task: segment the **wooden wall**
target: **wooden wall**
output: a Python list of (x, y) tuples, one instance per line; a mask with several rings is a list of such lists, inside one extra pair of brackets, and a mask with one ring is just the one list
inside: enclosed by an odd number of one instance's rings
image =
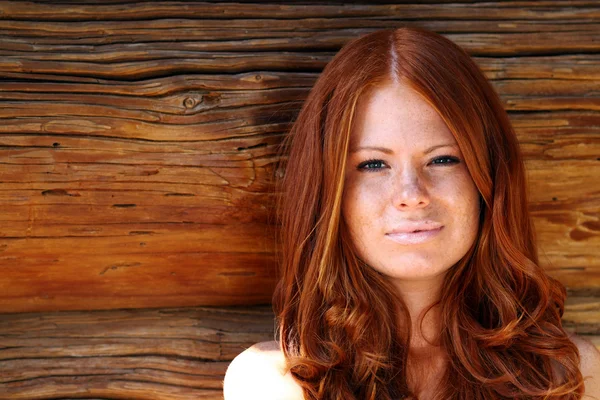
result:
[(455, 2), (446, 0), (389, 4), (325, 2), (169, 2), (64, 1), (0, 2), (0, 314), (0, 399), (102, 398), (155, 399), (220, 398), (220, 382), (228, 362), (249, 343), (273, 338), (273, 317), (267, 305), (275, 282), (276, 258), (272, 218), (273, 182), (283, 171), (277, 171), (277, 148), (321, 70), (343, 44), (358, 35), (385, 28), (416, 25), (442, 33), (469, 51), (503, 98), (525, 153), (530, 184), (530, 204), (539, 238), (541, 261), (549, 273), (564, 282), (571, 295), (565, 320), (568, 329), (596, 337), (600, 332), (600, 7), (599, 1), (525, 1)]

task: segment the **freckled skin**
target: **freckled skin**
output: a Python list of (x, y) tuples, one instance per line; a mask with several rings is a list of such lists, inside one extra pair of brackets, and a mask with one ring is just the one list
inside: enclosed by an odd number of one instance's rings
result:
[[(477, 235), (479, 214), (479, 194), (466, 166), (456, 141), (441, 117), (419, 94), (403, 83), (389, 83), (359, 100), (355, 122), (351, 136), (350, 149), (345, 175), (345, 186), (342, 203), (342, 214), (359, 257), (372, 267), (397, 282), (441, 282), (447, 270), (462, 258), (472, 245)], [(405, 220), (416, 221), (430, 220), (444, 225), (441, 231), (427, 242), (407, 245), (393, 242), (387, 234)], [(388, 152), (371, 149), (356, 150), (363, 147), (387, 148)], [(426, 154), (427, 150), (436, 145), (449, 145), (437, 148)]]

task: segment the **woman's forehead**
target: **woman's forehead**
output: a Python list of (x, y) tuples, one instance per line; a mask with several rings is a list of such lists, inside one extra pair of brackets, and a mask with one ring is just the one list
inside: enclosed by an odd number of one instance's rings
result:
[(439, 113), (417, 92), (408, 85), (401, 83), (390, 83), (372, 89), (358, 100), (351, 131), (350, 146), (352, 148), (363, 146), (376, 146), (381, 142), (434, 141), (457, 142)]

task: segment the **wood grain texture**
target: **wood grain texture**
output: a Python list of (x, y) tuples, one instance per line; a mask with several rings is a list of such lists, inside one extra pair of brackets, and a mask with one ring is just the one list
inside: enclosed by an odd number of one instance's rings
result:
[[(222, 380), (228, 364), (239, 352), (257, 342), (274, 340), (274, 320), (270, 307), (218, 308), (197, 307), (188, 308), (42, 313), (0, 315), (0, 400), (21, 400), (66, 398), (149, 399), (188, 400), (195, 399), (221, 399)], [(567, 329), (591, 340), (600, 348), (600, 301), (596, 298), (573, 298), (568, 299), (564, 320)]]
[(80, 398), (181, 400), (186, 399), (222, 399), (222, 380), (228, 364), (237, 354), (255, 342), (273, 340), (273, 315), (268, 307), (248, 308), (209, 308), (43, 313), (0, 315), (0, 400), (23, 400), (69, 398)]
[(351, 39), (374, 30), (402, 26), (419, 26), (440, 32), (468, 50), (498, 91), (512, 120), (525, 154), (530, 185), (530, 206), (538, 233), (542, 265), (574, 293), (600, 293), (600, 36), (600, 7), (596, 1), (525, 1), (469, 3), (329, 4), (314, 1), (300, 4), (181, 2), (5, 2), (0, 2), (0, 264), (0, 312), (269, 303), (276, 278), (277, 259), (273, 218), (274, 182), (285, 172), (277, 168), (278, 147), (320, 72), (337, 50)]

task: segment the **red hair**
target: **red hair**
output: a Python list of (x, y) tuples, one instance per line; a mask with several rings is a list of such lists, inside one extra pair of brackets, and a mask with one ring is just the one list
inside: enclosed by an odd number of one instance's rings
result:
[(278, 335), (291, 372), (301, 386), (307, 399), (393, 399), (415, 396), (409, 384), (408, 344), (411, 322), (405, 305), (386, 278), (357, 258), (340, 212), (349, 137), (358, 98), (388, 81), (405, 81), (439, 113), (458, 142), (467, 167), (480, 194), (481, 210), (478, 237), (468, 253), (447, 273), (439, 302), (441, 317), (440, 343), (449, 359), (437, 394), (438, 398), (473, 399), (517, 398), (580, 399), (584, 392), (577, 348), (569, 339), (561, 324), (566, 293), (563, 286), (539, 267), (533, 228), (527, 207), (524, 166), (515, 133), (497, 95), (477, 65), (462, 48), (440, 35), (413, 27), (374, 32), (346, 44), (325, 68), (309, 95), (285, 143), (286, 171), (281, 183), (279, 207), (282, 275), (272, 300), (278, 321)]

